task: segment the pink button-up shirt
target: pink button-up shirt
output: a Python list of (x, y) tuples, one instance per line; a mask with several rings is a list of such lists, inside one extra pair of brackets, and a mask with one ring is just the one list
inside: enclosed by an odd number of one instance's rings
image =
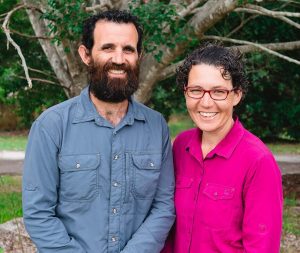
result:
[(258, 138), (243, 128), (242, 124), (236, 119), (233, 127), (224, 139), (203, 159), (201, 148), (201, 131), (197, 129), (191, 129), (180, 134), (176, 139), (173, 147), (176, 182), (175, 203), (177, 216), (174, 228), (163, 252), (186, 253), (272, 253), (278, 253), (280, 249), (280, 240), (282, 224), (282, 209), (283, 203), (281, 174), (272, 154)]

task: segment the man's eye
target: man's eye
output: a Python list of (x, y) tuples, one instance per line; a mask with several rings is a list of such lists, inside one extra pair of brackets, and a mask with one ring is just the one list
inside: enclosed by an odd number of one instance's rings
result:
[(134, 49), (130, 48), (124, 48), (124, 52), (127, 53), (133, 53), (136, 51)]
[(103, 47), (102, 50), (107, 52), (108, 51), (112, 51), (114, 49), (111, 47)]

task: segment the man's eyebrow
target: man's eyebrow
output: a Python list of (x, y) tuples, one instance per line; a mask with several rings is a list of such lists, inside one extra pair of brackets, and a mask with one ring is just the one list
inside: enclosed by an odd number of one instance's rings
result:
[(107, 43), (102, 45), (101, 45), (100, 49), (113, 48), (116, 46), (112, 43)]
[(123, 47), (123, 49), (128, 50), (135, 52), (136, 51), (135, 47), (134, 47), (130, 45), (127, 45)]

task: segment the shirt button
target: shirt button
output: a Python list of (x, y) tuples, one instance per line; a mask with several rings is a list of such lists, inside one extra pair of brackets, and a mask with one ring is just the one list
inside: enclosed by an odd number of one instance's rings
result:
[(76, 165), (77, 170), (78, 169), (80, 168), (80, 164), (78, 162)]
[(150, 167), (154, 167), (154, 163), (150, 162), (149, 166), (150, 164)]
[(117, 213), (117, 209), (116, 208), (112, 208), (112, 213), (115, 214)]
[(117, 160), (119, 157), (120, 156), (116, 155), (114, 156), (114, 160)]
[(119, 186), (118, 182), (113, 182), (113, 186), (116, 187), (118, 187)]
[(112, 238), (111, 236), (111, 241), (114, 242), (118, 241), (117, 240), (117, 237), (113, 236)]

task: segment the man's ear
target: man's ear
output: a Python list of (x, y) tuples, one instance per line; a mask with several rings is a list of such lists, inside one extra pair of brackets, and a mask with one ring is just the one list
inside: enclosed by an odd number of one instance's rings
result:
[(83, 62), (87, 65), (89, 65), (91, 61), (91, 56), (88, 49), (83, 45), (80, 45), (78, 49), (78, 52)]

